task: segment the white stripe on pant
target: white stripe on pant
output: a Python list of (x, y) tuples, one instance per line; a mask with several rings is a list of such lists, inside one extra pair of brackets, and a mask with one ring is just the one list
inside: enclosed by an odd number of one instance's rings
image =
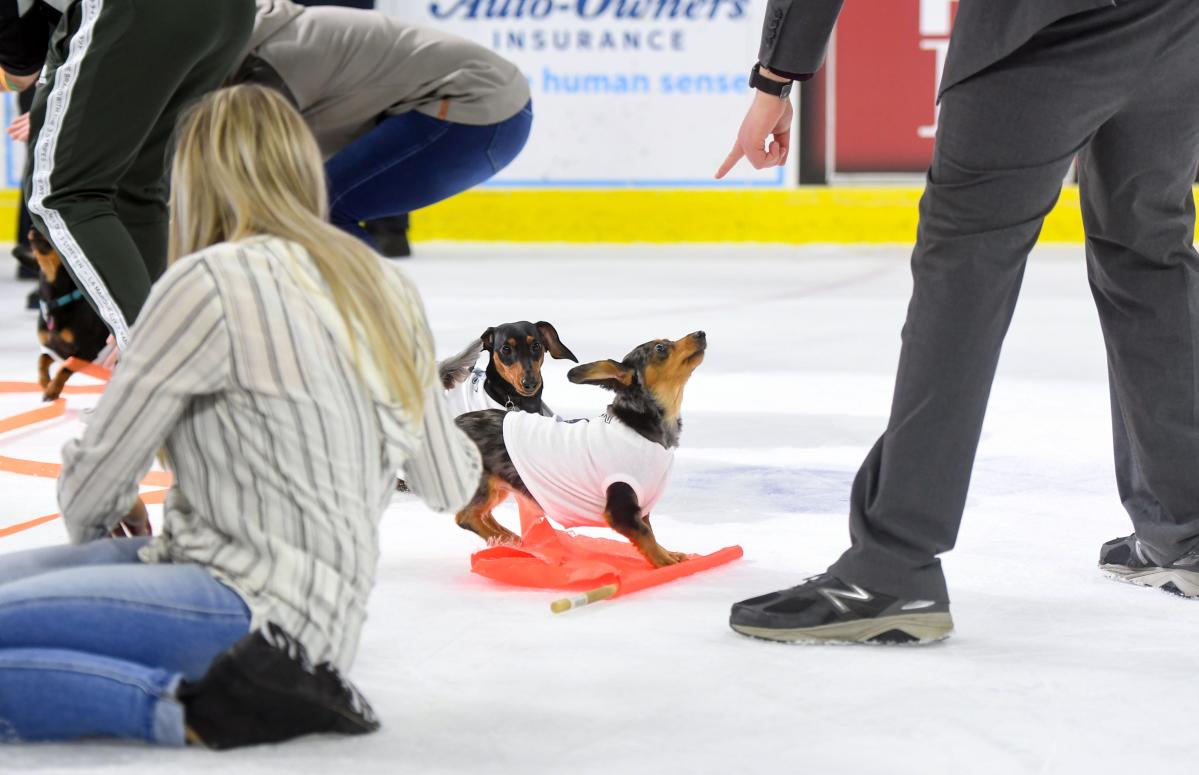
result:
[(79, 283), (115, 336), (118, 346), (128, 346), (129, 326), (122, 312), (93, 265), (69, 230), (61, 214), (45, 205), (45, 199), (51, 192), (51, 179), (58, 142), (64, 120), (70, 107), (73, 90), (93, 37), (94, 29), (103, 9), (104, 0), (80, 0), (81, 23), (70, 44), (69, 55), (56, 72), (53, 87), (48, 97), (45, 119), (34, 150), (34, 156), (31, 192), (28, 208), (44, 222), (51, 240)]

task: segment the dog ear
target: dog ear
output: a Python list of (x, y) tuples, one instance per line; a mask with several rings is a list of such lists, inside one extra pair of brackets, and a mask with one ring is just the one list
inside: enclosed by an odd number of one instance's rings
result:
[(590, 384), (614, 391), (618, 391), (626, 389), (632, 385), (636, 375), (635, 371), (622, 363), (609, 359), (576, 366), (571, 369), (567, 375), (570, 382), (577, 384)]
[(547, 352), (555, 359), (568, 359), (578, 364), (578, 358), (561, 342), (554, 326), (547, 321), (540, 321), (534, 325), (540, 334), (541, 341)]
[(495, 327), (489, 327), (481, 334), (480, 339), (482, 345), (482, 349), (489, 352), (493, 351), (494, 335), (495, 331)]

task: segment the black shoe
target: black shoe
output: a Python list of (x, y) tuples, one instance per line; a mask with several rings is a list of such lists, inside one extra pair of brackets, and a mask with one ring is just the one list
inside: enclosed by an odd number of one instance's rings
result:
[(184, 707), (189, 736), (210, 748), (221, 749), (281, 741), (307, 734), (326, 732), (357, 735), (372, 732), (379, 728), (379, 723), (366, 700), (328, 663), (310, 666), (304, 647), (272, 623), (266, 631), (258, 631), (246, 636), (216, 658), (203, 678), (196, 683), (183, 681), (177, 694)]
[(869, 591), (857, 585), (844, 583), (827, 573), (808, 579), (797, 587), (736, 603), (731, 609), (730, 626), (739, 633), (764, 639), (793, 642), (927, 643), (944, 639), (952, 633), (953, 627), (948, 604), (924, 600), (908, 601)]
[(409, 220), (407, 214), (368, 221), (363, 226), (374, 241), (380, 254), (389, 258), (399, 258), (410, 257), (412, 253), (408, 237)]
[(1114, 578), (1135, 584), (1159, 588), (1165, 591), (1188, 598), (1199, 597), (1199, 546), (1168, 565), (1161, 565), (1149, 558), (1142, 543), (1133, 535), (1109, 541), (1102, 546), (1098, 566)]

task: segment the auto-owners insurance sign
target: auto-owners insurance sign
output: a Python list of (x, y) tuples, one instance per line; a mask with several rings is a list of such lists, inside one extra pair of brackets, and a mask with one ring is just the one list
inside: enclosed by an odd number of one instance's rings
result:
[[(748, 73), (757, 56), (765, 0), (379, 0), (379, 10), (415, 23), (445, 29), (489, 47), (519, 65), (532, 86), (534, 121), (531, 139), (520, 157), (491, 182), (498, 186), (688, 186), (713, 184), (711, 176), (731, 146), (749, 101)], [(732, 175), (729, 185), (783, 185), (782, 170), (757, 172), (742, 164)]]

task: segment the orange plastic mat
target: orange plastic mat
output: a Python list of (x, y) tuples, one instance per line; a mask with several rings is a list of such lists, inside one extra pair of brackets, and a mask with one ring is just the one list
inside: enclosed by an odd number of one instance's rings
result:
[(613, 597), (625, 595), (727, 564), (743, 556), (741, 546), (727, 547), (711, 554), (693, 557), (679, 564), (655, 569), (627, 541), (584, 536), (557, 530), (544, 518), (526, 530), (520, 545), (504, 544), (489, 547), (473, 554), (471, 560), (472, 571), (499, 582), (526, 587), (581, 591), (614, 584), (618, 587)]

